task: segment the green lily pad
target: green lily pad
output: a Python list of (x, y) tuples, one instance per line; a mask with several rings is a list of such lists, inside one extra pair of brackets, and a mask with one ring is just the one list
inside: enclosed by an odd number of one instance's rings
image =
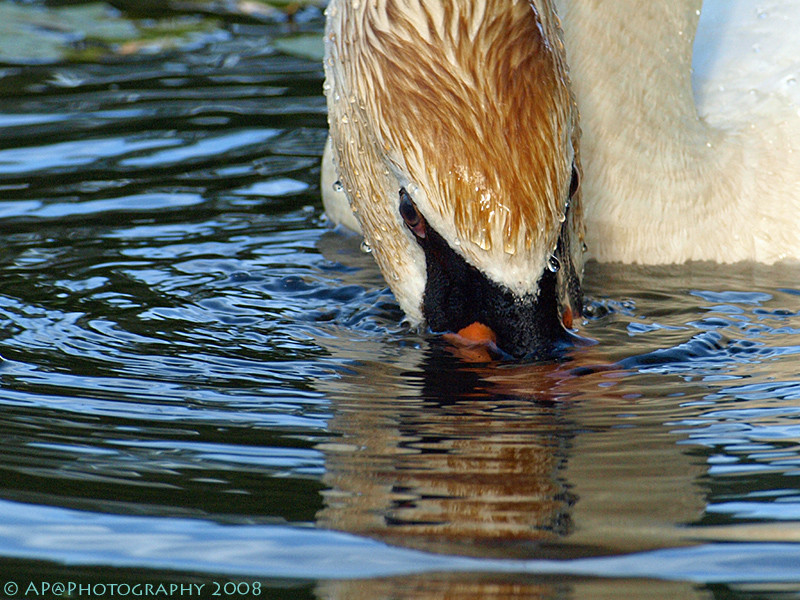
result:
[(91, 38), (105, 39), (112, 38), (128, 38), (137, 35), (135, 26), (117, 17), (107, 5), (96, 3), (60, 8), (49, 9), (36, 5), (22, 5), (3, 1), (0, 5), (0, 61), (8, 63), (36, 63), (53, 62), (65, 59), (74, 52), (77, 44)]
[(195, 41), (197, 35), (218, 27), (218, 22), (213, 19), (182, 15), (153, 20), (139, 20), (127, 18), (121, 12), (102, 2), (98, 2), (60, 7), (46, 7), (36, 4), (19, 4), (0, 1), (0, 63), (21, 64), (53, 63), (68, 60), (76, 61), (93, 59), (104, 54), (129, 54), (144, 50), (157, 51)]
[(297, 35), (275, 39), (272, 46), (277, 50), (286, 54), (319, 62), (323, 61), (324, 49), (324, 44), (322, 35), (318, 34), (299, 34)]

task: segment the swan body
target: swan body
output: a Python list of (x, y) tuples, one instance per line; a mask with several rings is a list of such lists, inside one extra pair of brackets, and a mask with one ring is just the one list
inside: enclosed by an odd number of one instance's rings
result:
[(325, 69), (330, 135), (323, 162), (323, 198), (330, 218), (362, 233), (410, 322), (436, 322), (438, 329), (457, 330), (473, 319), (504, 331), (500, 341), (524, 356), (526, 347), (553, 338), (528, 332), (519, 339), (513, 328), (553, 329), (555, 319), (569, 327), (571, 314), (580, 313), (579, 281), (585, 254), (605, 262), (678, 263), (693, 260), (773, 262), (800, 257), (800, 41), (800, 3), (790, 0), (765, 0), (757, 7), (747, 0), (707, 0), (696, 42), (701, 0), (639, 2), (626, 0), (331, 0), (327, 14)]
[(727, 263), (746, 260), (768, 263), (800, 256), (800, 93), (796, 84), (800, 71), (800, 4), (792, 0), (769, 0), (755, 4), (747, 0), (667, 1), (652, 2), (583, 0), (559, 2), (570, 72), (580, 111), (588, 246), (597, 260), (646, 263), (680, 263), (691, 260), (708, 260)]

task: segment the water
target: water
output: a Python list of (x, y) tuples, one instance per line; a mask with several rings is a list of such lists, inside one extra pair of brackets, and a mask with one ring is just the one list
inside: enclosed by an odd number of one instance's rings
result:
[[(440, 340), (404, 328), (401, 314), (360, 240), (329, 228), (322, 217), (318, 177), (326, 124), (319, 63), (301, 56), (315, 48), (323, 22), (319, 7), (303, 7), (290, 23), (281, 14), (253, 12), (254, 3), (163, 4), (153, 16), (80, 3), (36, 13), (40, 29), (3, 30), (0, 131), (0, 579), (42, 598), (46, 582), (80, 585), (202, 585), (203, 596), (315, 598), (788, 598), (800, 596), (800, 292), (798, 267), (696, 265), (656, 268), (588, 265), (586, 287), (591, 310), (581, 332), (598, 344), (574, 350), (563, 362), (533, 365), (477, 365), (461, 360)], [(23, 25), (42, 4), (3, 4)], [(50, 44), (7, 42), (22, 30)], [(7, 47), (38, 48), (26, 59), (8, 55)], [(66, 31), (40, 25), (57, 17)]]

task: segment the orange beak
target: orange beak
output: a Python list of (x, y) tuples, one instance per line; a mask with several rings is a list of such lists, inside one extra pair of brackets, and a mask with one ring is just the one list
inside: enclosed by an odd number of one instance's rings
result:
[(453, 353), (465, 361), (478, 363), (491, 362), (495, 360), (491, 351), (497, 349), (496, 342), (497, 337), (493, 330), (477, 321), (455, 333), (444, 334), (444, 338), (453, 346)]
[(492, 329), (485, 325), (476, 321), (458, 331), (457, 335), (475, 344), (483, 344), (496, 343), (497, 339), (496, 335)]
[[(452, 351), (458, 356), (468, 362), (491, 362), (496, 360), (498, 354), (497, 335), (492, 329), (479, 321), (476, 321), (455, 333), (444, 334), (444, 338), (453, 346)], [(571, 308), (567, 306), (563, 311), (561, 318), (563, 326), (568, 330), (572, 329), (574, 318)]]

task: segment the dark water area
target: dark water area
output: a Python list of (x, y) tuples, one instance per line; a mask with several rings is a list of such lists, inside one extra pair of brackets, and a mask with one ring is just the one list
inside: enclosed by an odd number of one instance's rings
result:
[(800, 598), (800, 266), (698, 264), (655, 268), (589, 264), (585, 275), (589, 311), (580, 332), (597, 343), (569, 351), (563, 360), (537, 364), (475, 364), (464, 360), (434, 336), (408, 329), (378, 270), (356, 237), (329, 227), (321, 210), (318, 166), (327, 131), (319, 52), (324, 19), (320, 5), (300, 5), (278, 10), (259, 2), (57, 3), (0, 2), (0, 202), (0, 583), (7, 597), (57, 596), (41, 586), (58, 582), (89, 586), (96, 597), (115, 597), (111, 585), (197, 585), (195, 597), (346, 598)]

